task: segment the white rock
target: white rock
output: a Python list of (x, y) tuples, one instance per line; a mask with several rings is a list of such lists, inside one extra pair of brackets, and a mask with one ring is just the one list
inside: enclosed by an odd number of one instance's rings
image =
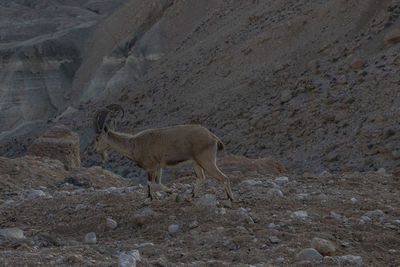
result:
[(291, 213), (291, 217), (295, 219), (305, 219), (309, 216), (308, 215), (307, 211), (299, 210), (300, 211), (296, 211)]
[(268, 190), (266, 195), (268, 199), (271, 199), (272, 200), (278, 197), (281, 198), (285, 197), (284, 196), (280, 189), (274, 188), (272, 188)]
[(45, 197), (47, 196), (46, 193), (41, 190), (30, 190), (28, 195), (28, 199), (33, 199), (41, 197)]
[(85, 236), (85, 243), (88, 244), (95, 244), (97, 241), (96, 234), (93, 232), (89, 232), (91, 233), (87, 233)]
[(373, 216), (380, 216), (384, 215), (383, 211), (378, 209), (377, 210), (369, 211), (366, 212), (365, 215), (370, 217)]
[(330, 175), (330, 172), (325, 170), (323, 171), (318, 175), (321, 176), (326, 176)]
[(328, 200), (328, 196), (326, 194), (322, 193), (320, 194), (319, 194), (318, 198), (322, 201), (324, 201)]
[(144, 242), (146, 243), (135, 244), (133, 245), (137, 248), (140, 248), (145, 247), (154, 246), (154, 244), (150, 242)]
[(342, 220), (342, 216), (341, 215), (336, 213), (332, 211), (330, 213), (331, 217), (337, 220)]
[(362, 264), (362, 257), (360, 256), (349, 255), (345, 255), (343, 256), (339, 256), (333, 257), (336, 259), (340, 261), (348, 262), (349, 263), (360, 265)]
[(386, 174), (386, 172), (385, 168), (379, 168), (377, 171), (378, 174), (382, 174), (382, 175)]
[(171, 224), (170, 226), (169, 224), (168, 231), (170, 233), (174, 233), (178, 231), (179, 229), (179, 225), (175, 224)]
[(297, 194), (296, 197), (297, 200), (302, 200), (306, 199), (309, 195), (305, 193), (299, 193), (301, 194)]
[(318, 262), (322, 260), (323, 258), (323, 257), (318, 251), (313, 248), (306, 248), (308, 249), (304, 249), (297, 254), (296, 257), (296, 261), (301, 262), (307, 261), (310, 262)]
[(111, 218), (107, 218), (106, 221), (106, 226), (111, 229), (113, 229), (117, 228), (118, 225), (116, 221)]
[(1, 235), (6, 238), (11, 239), (23, 239), (25, 238), (24, 233), (20, 228), (15, 227), (13, 228), (9, 228), (1, 229), (0, 231), (0, 235)]
[(251, 180), (247, 179), (249, 180), (245, 180), (241, 183), (245, 183), (252, 186), (256, 185), (260, 185), (264, 183), (263, 182), (258, 180), (259, 181), (255, 180)]
[(221, 215), (225, 215), (226, 213), (226, 209), (222, 207), (222, 208), (217, 209), (215, 212), (216, 214)]
[(126, 253), (121, 253), (118, 258), (118, 267), (136, 267), (136, 260), (133, 256)]
[(275, 236), (271, 236), (270, 235), (269, 240), (272, 244), (278, 244), (280, 241), (281, 240), (277, 237)]
[(83, 204), (77, 204), (75, 208), (75, 211), (77, 211), (85, 208), (86, 206)]
[(198, 227), (198, 225), (199, 225), (197, 220), (192, 221), (189, 225), (189, 228), (192, 229)]
[(350, 199), (350, 200), (353, 204), (357, 203), (358, 200), (357, 199), (353, 197), (353, 198)]
[(138, 263), (139, 262), (141, 261), (141, 258), (139, 250), (134, 250), (130, 252), (130, 256), (131, 254), (135, 259)]
[(285, 258), (281, 257), (279, 257), (275, 259), (276, 264), (277, 263), (281, 263), (285, 261)]
[(274, 180), (275, 183), (279, 185), (281, 185), (285, 184), (289, 182), (289, 178), (285, 176), (281, 176), (283, 177), (279, 177)]

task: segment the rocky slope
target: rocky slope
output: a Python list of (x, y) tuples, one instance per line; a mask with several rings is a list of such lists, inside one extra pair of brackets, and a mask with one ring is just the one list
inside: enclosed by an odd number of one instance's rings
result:
[(45, 122), (70, 105), (72, 81), (86, 51), (87, 43), (90, 39), (91, 33), (95, 23), (113, 10), (122, 2), (121, 0), (83, 1), (52, 1), (46, 0), (32, 1), (15, 0), (0, 2), (1, 15), (0, 20), (0, 116), (1, 120), (0, 132), (13, 129), (26, 122), (41, 120)]
[[(110, 102), (121, 103), (127, 110), (127, 115), (120, 124), (119, 130), (133, 132), (148, 128), (183, 123), (199, 123), (211, 129), (226, 143), (229, 152), (253, 158), (269, 155), (279, 158), (288, 169), (298, 172), (344, 171), (385, 169), (399, 171), (399, 99), (398, 94), (399, 48), (400, 8), (397, 1), (306, 1), (158, 1), (146, 2), (130, 0), (92, 27), (90, 38), (84, 40), (75, 38), (74, 31), (85, 31), (90, 16), (79, 16), (80, 22), (75, 22), (74, 26), (63, 25), (68, 37), (63, 37), (62, 45), (72, 44), (78, 56), (68, 54), (56, 55), (60, 62), (76, 58), (66, 79), (57, 74), (54, 80), (58, 89), (58, 101), (38, 102), (24, 93), (24, 97), (35, 102), (34, 110), (10, 103), (3, 107), (2, 130), (10, 130), (16, 121), (21, 122), (21, 116), (11, 119), (18, 114), (27, 114), (26, 120), (47, 118), (61, 113), (60, 106), (74, 105), (49, 123), (62, 122), (80, 133), (83, 165), (90, 166), (99, 162), (91, 153), (93, 136), (91, 121), (95, 110)], [(47, 128), (46, 121), (32, 121), (11, 131), (3, 132), (1, 140), (1, 154), (9, 156), (21, 156), (30, 142)], [(129, 177), (137, 177), (128, 161), (115, 154), (107, 167)], [(5, 45), (18, 50), (27, 41)], [(56, 54), (66, 50), (48, 48)], [(39, 85), (34, 88), (46, 91), (45, 87)], [(12, 88), (3, 82), (7, 89)], [(40, 60), (45, 57), (39, 53)]]

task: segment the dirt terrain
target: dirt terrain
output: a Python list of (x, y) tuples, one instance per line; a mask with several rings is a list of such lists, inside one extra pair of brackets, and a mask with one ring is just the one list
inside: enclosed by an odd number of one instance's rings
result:
[[(269, 266), (400, 266), (400, 58), (400, 4), (398, 0), (287, 0), (283, 1), (239, 0), (81, 0), (32, 1), (14, 0), (0, 2), (0, 266), (136, 266)], [(116, 120), (117, 131), (135, 133), (146, 129), (179, 124), (201, 124), (217, 135), (225, 143), (226, 151), (218, 154), (218, 165), (231, 180), (235, 201), (228, 202), (220, 185), (210, 177), (195, 199), (189, 198), (195, 178), (191, 167), (186, 165), (163, 170), (163, 182), (171, 189), (171, 193), (159, 192), (152, 202), (147, 200), (146, 173), (132, 162), (115, 152), (109, 152), (109, 162), (103, 163), (93, 151), (94, 140), (93, 119), (97, 111), (110, 103), (120, 104), (125, 110), (125, 117)], [(61, 123), (80, 136), (73, 144), (81, 167), (69, 170), (56, 157), (65, 150), (57, 148), (57, 139), (51, 158), (27, 156), (28, 147), (48, 130)]]
[[(0, 236), (0, 258), (3, 266), (117, 266), (122, 254), (138, 250), (140, 257), (136, 266), (317, 266), (400, 266), (400, 221), (399, 176), (383, 172), (330, 174), (326, 172), (318, 175), (307, 173), (301, 176), (287, 174), (281, 164), (274, 159), (268, 158), (256, 161), (234, 156), (227, 156), (218, 161), (221, 168), (231, 179), (235, 200), (231, 205), (226, 201), (222, 187), (210, 178), (195, 199), (186, 199), (194, 182), (193, 171), (178, 171), (173, 183), (166, 184), (172, 189), (172, 194), (159, 192), (157, 200), (146, 202), (146, 186), (129, 184), (127, 180), (98, 168), (63, 171), (61, 162), (31, 157), (13, 160), (0, 158), (0, 178), (0, 229), (19, 227), (26, 236), (22, 239), (7, 239)], [(299, 260), (297, 254), (311, 246), (311, 240), (316, 237), (332, 241), (335, 246), (335, 252), (312, 263)], [(94, 231), (97, 239), (95, 243), (85, 243), (85, 235)], [(106, 221), (109, 217), (117, 223), (116, 228), (107, 227)], [(32, 196), (32, 189), (42, 190), (43, 194)]]

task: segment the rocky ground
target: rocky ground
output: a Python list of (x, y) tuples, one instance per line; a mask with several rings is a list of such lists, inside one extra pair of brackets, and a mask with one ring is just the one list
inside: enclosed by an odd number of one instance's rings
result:
[(146, 186), (129, 184), (125, 179), (95, 167), (89, 169), (81, 168), (66, 172), (59, 161), (33, 157), (14, 159), (0, 158), (0, 234), (0, 258), (3, 266), (118, 266), (132, 266), (127, 263), (136, 262), (137, 266), (312, 266), (400, 266), (400, 223), (399, 176), (380, 170), (376, 172), (331, 174), (327, 172), (315, 175), (308, 173), (300, 176), (287, 174), (280, 163), (270, 158), (255, 161), (239, 157), (225, 156), (217, 163), (231, 179), (235, 200), (231, 205), (226, 201), (222, 187), (210, 178), (195, 199), (186, 199), (194, 181), (194, 174), (190, 171), (179, 171), (172, 183), (166, 184), (173, 190), (171, 195), (159, 191), (157, 200), (146, 202)]

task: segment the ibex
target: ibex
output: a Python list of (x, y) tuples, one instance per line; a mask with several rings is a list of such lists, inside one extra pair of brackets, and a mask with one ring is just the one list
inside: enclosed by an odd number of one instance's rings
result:
[[(199, 125), (180, 125), (162, 128), (145, 130), (133, 135), (125, 133), (116, 132), (114, 128), (114, 118), (110, 119), (107, 117), (115, 110), (105, 109), (97, 112), (94, 121), (94, 127), (96, 134), (96, 141), (94, 147), (94, 153), (102, 153), (102, 160), (105, 161), (105, 151), (108, 149), (113, 149), (134, 162), (148, 173), (148, 197), (152, 200), (155, 196), (153, 191), (153, 187), (160, 187), (165, 190), (168, 189), (161, 184), (162, 167), (173, 166), (185, 162), (192, 162), (195, 174), (197, 178), (192, 193), (193, 198), (199, 190), (205, 179), (204, 171), (222, 183), (229, 200), (233, 201), (233, 195), (230, 186), (229, 178), (220, 171), (216, 165), (216, 157), (217, 149), (220, 150), (224, 149), (224, 145), (218, 137), (205, 128)], [(123, 111), (122, 107), (118, 108)]]

